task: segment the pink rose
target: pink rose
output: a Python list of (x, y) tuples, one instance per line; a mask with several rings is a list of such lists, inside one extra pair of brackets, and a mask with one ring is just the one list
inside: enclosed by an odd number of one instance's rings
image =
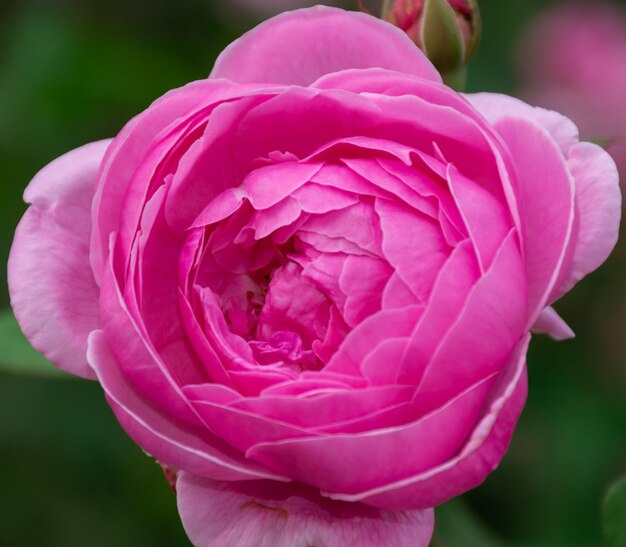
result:
[(599, 138), (607, 142), (607, 149), (616, 161), (621, 174), (626, 173), (626, 72), (626, 13), (622, 7), (607, 2), (590, 1), (571, 5), (564, 4), (546, 11), (529, 28), (522, 41), (520, 49), (520, 64), (524, 96), (539, 105), (565, 113), (575, 121), (585, 138)]
[(232, 44), (218, 59), (210, 78), (168, 93), (130, 122), (114, 140), (93, 143), (63, 156), (41, 171), (25, 192), (30, 206), (17, 231), (9, 265), (12, 306), (32, 344), (62, 369), (100, 382), (121, 425), (143, 449), (179, 474), (176, 485), (183, 524), (196, 545), (427, 545), (432, 531), (432, 507), (479, 484), (497, 466), (506, 449), (526, 396), (525, 356), (532, 326), (562, 338), (572, 333), (549, 305), (605, 260), (616, 241), (621, 200), (614, 163), (599, 146), (579, 142), (576, 128), (566, 118), (499, 95), (462, 96), (443, 85), (438, 73), (402, 31), (369, 15), (319, 7), (278, 15)]

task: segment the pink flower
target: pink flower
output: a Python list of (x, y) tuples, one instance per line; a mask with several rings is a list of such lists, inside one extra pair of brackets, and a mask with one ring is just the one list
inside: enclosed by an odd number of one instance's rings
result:
[(520, 61), (524, 97), (544, 107), (561, 111), (573, 119), (586, 139), (599, 139), (606, 142), (608, 151), (616, 161), (621, 174), (626, 173), (626, 107), (624, 100), (626, 93), (626, 12), (619, 6), (607, 2), (589, 1), (569, 5), (563, 4), (544, 12), (526, 33), (520, 47)]
[(532, 325), (559, 338), (572, 333), (549, 305), (605, 260), (616, 241), (621, 199), (614, 164), (599, 146), (579, 142), (576, 128), (566, 118), (499, 95), (461, 96), (442, 84), (438, 72), (400, 29), (367, 15), (319, 7), (280, 15), (237, 40), (219, 58), (210, 78), (168, 93), (130, 122), (114, 140), (93, 143), (63, 156), (41, 171), (25, 192), (30, 206), (17, 230), (9, 266), (11, 298), (18, 321), (34, 346), (64, 370), (99, 380), (120, 423), (143, 449), (176, 474), (179, 508), (187, 532), (196, 545), (427, 545), (432, 531), (432, 507), (479, 484), (501, 461), (526, 397), (525, 355)]

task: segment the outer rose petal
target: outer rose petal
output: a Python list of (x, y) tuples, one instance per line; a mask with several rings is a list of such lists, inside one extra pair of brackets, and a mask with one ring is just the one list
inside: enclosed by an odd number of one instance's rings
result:
[(560, 289), (564, 293), (586, 275), (600, 266), (608, 257), (617, 242), (621, 215), (621, 195), (617, 168), (612, 158), (601, 148), (595, 144), (583, 142), (576, 145), (569, 151), (568, 164), (576, 183), (576, 195), (579, 219), (579, 230), (569, 278)]
[(241, 455), (208, 432), (161, 412), (140, 397), (120, 371), (118, 365), (107, 344), (102, 331), (95, 331), (89, 336), (88, 358), (105, 392), (107, 399), (119, 422), (132, 439), (160, 462), (175, 469), (182, 468), (218, 480), (228, 480), (232, 481), (258, 479), (289, 480), (267, 471), (255, 464), (245, 461)]
[(59, 367), (73, 374), (92, 379), (96, 376), (85, 360), (88, 333), (99, 327), (98, 291), (89, 262), (89, 243), (91, 231), (91, 204), (95, 189), (96, 174), (110, 139), (92, 143), (65, 154), (48, 165), (35, 176), (25, 192), (25, 201), (31, 204), (17, 229), (8, 265), (9, 286), (12, 306), (21, 328), (34, 347)]
[(523, 236), (528, 284), (528, 322), (530, 327), (545, 307), (552, 301), (551, 297), (560, 280), (567, 271), (567, 260), (571, 242), (575, 241), (575, 183), (561, 152), (547, 130), (528, 118), (508, 116), (497, 121), (494, 125), (509, 148), (517, 169), (519, 187), (517, 192), (523, 229)]
[(504, 117), (512, 115), (530, 119), (547, 129), (565, 155), (571, 147), (579, 142), (579, 134), (576, 125), (568, 118), (557, 112), (530, 105), (516, 98), (501, 94), (493, 93), (477, 93), (464, 95), (472, 104), (491, 124)]
[(492, 398), (483, 417), (476, 427), (458, 456), (430, 470), (385, 486), (352, 495), (334, 492), (325, 494), (333, 499), (354, 502), (361, 501), (371, 505), (388, 509), (403, 509), (407, 507), (431, 507), (444, 502), (455, 496), (479, 485), (498, 465), (509, 445), (516, 424), (525, 403), (527, 392), (526, 353), (530, 339), (529, 335), (521, 340), (513, 352), (497, 384), (494, 388)]
[(268, 83), (309, 85), (324, 75), (346, 69), (370, 68), (379, 67), (415, 75), (440, 83), (441, 77), (427, 58), (399, 28), (368, 15), (324, 6), (317, 6), (313, 8), (286, 12), (260, 25), (231, 44), (218, 58), (210, 78), (226, 78), (241, 83)]
[(123, 201), (134, 174), (150, 150), (161, 137), (167, 136), (166, 129), (177, 121), (191, 115), (195, 109), (230, 98), (235, 94), (245, 92), (245, 87), (221, 80), (199, 80), (170, 91), (158, 99), (144, 111), (128, 122), (115, 138), (103, 158), (92, 208), (93, 222), (93, 229), (91, 237), (90, 259), (97, 283), (104, 267), (109, 248), (109, 237), (111, 232), (119, 230)]
[(533, 326), (533, 332), (541, 334), (543, 333), (548, 334), (554, 339), (559, 341), (574, 338), (575, 335), (571, 328), (565, 322), (552, 307), (546, 307), (543, 311)]
[(393, 512), (383, 511), (360, 504), (338, 502), (322, 498), (313, 490), (298, 484), (287, 485), (269, 481), (258, 481), (242, 484), (215, 482), (182, 472), (177, 481), (178, 507), (185, 530), (196, 547), (218, 546), (223, 547), (339, 547), (350, 546), (375, 547), (386, 545), (397, 547), (426, 547), (431, 539), (434, 523), (434, 511), (430, 509), (419, 511)]
[(606, 260), (616, 243), (621, 215), (621, 197), (618, 172), (614, 162), (610, 155), (598, 146), (591, 143), (579, 143), (578, 130), (572, 121), (558, 113), (529, 105), (517, 99), (499, 94), (479, 93), (465, 96), (491, 123), (497, 123), (500, 119), (511, 116), (516, 116), (532, 120), (547, 130), (561, 149), (575, 184), (578, 225), (578, 231), (570, 270), (553, 298), (561, 296), (573, 287), (583, 277), (596, 269)]

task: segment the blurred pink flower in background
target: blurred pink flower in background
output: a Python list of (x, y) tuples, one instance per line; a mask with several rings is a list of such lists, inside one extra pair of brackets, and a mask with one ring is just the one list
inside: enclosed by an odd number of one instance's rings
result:
[(582, 138), (600, 140), (614, 158), (623, 178), (626, 173), (626, 11), (619, 5), (607, 2), (588, 1), (561, 3), (543, 13), (530, 27), (522, 38), (519, 50), (519, 61), (521, 77), (521, 95), (533, 104), (558, 111), (568, 116), (578, 125)]

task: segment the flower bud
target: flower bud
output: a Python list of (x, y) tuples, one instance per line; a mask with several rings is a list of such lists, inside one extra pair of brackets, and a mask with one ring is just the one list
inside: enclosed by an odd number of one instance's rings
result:
[(443, 75), (457, 71), (465, 65), (475, 51), (480, 35), (480, 16), (476, 0), (390, 0), (385, 3), (383, 17), (387, 21), (401, 28), (425, 53)]

